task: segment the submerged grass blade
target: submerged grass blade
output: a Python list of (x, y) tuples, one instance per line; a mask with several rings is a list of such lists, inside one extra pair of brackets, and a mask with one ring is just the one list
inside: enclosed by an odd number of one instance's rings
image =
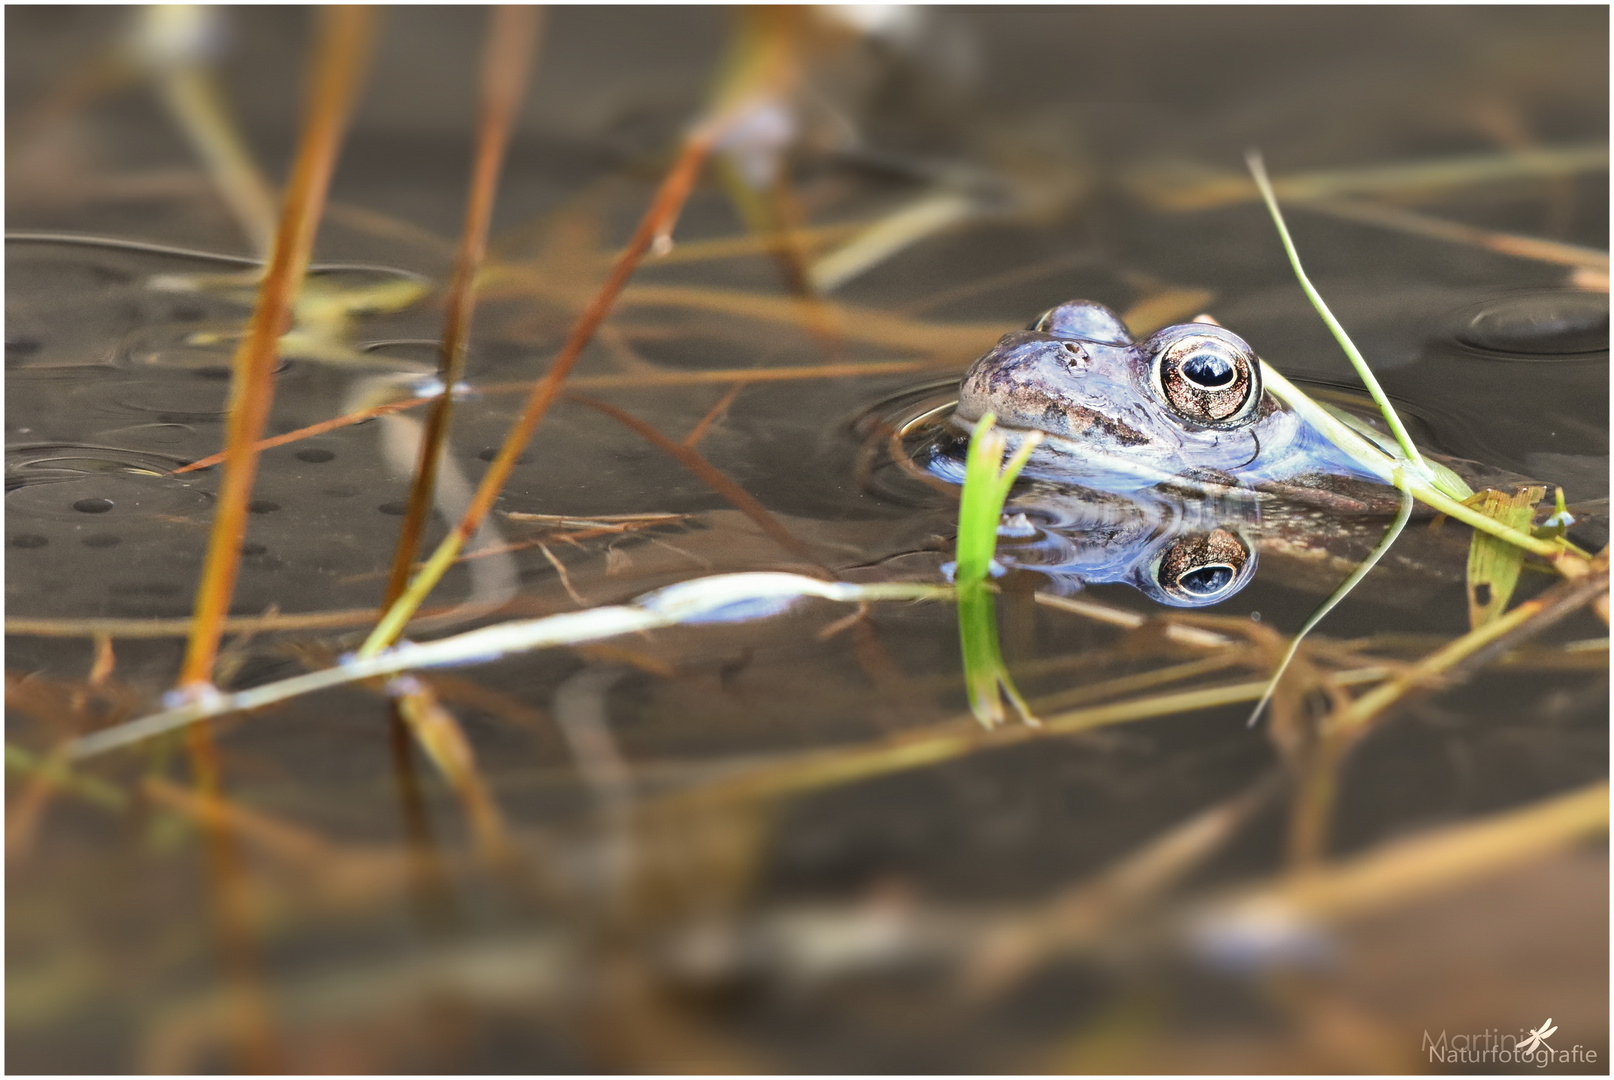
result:
[(1297, 251), (1284, 221), (1260, 154), (1252, 150), (1247, 156), (1247, 163), (1276, 226), (1296, 277), (1309, 299), (1344, 351), (1381, 411), (1405, 457), (1420, 471), (1427, 472), (1428, 467), (1364, 358), (1308, 279), (1301, 265)]
[[(1247, 724), (1253, 726), (1272, 697), (1279, 683), (1307, 634), (1321, 622), (1323, 618), (1359, 584), (1400, 536), (1410, 518), (1414, 500), (1408, 491), (1402, 490), (1402, 496), (1397, 515), (1377, 546), (1313, 613), (1300, 628), (1288, 645), (1273, 673), (1262, 696), (1252, 711)], [(1476, 541), (1484, 534), (1475, 533)]]
[[(1485, 533), (1474, 532), (1467, 567), (1467, 584), (1471, 628), (1477, 628), (1501, 616), (1505, 611), (1515, 589), (1522, 566), (1523, 551)], [(1529, 529), (1534, 506), (1545, 496), (1545, 487), (1526, 487), (1511, 495), (1487, 489), (1474, 497), (1478, 510), (1517, 530)]]
[(126, 792), (96, 777), (71, 771), (59, 756), (53, 754), (39, 755), (8, 741), (4, 746), (6, 770), (26, 776), (42, 777), (55, 787), (68, 791), (89, 803), (114, 812), (121, 812), (127, 808), (130, 800)]
[(464, 810), (479, 853), (486, 861), (497, 862), (508, 848), (507, 831), (501, 814), (478, 767), (473, 749), (460, 724), (440, 702), (430, 688), (418, 680), (404, 675), (390, 685), (399, 714), (422, 750), (452, 787)]

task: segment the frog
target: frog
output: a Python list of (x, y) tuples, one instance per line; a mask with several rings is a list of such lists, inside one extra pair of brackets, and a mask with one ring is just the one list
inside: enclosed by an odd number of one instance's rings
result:
[[(1325, 564), (1344, 574), (1370, 551), (1402, 504), (1401, 493), (1358, 464), (1263, 386), (1262, 361), (1245, 340), (1208, 317), (1165, 327), (1137, 341), (1115, 311), (1093, 300), (1071, 300), (1045, 312), (1022, 331), (1011, 332), (969, 366), (959, 381), (957, 402), (946, 422), (953, 436), (932, 443), (925, 469), (932, 477), (962, 483), (962, 441), (989, 412), (1014, 446), (1036, 433), (1039, 438), (1005, 507), (998, 556), (1000, 568), (1042, 574), (1046, 590), (1063, 595), (1096, 583), (1126, 583), (1163, 606), (1202, 607), (1223, 602), (1250, 584), (1263, 553), (1314, 579)], [(1474, 463), (1431, 455), (1476, 480), (1518, 482)], [(1426, 585), (1444, 582), (1451, 574), (1430, 571), (1431, 562), (1456, 565), (1455, 559), (1413, 557), (1417, 578)], [(1413, 516), (1431, 518), (1432, 512), (1418, 505)]]
[(1042, 437), (1024, 472), (1027, 477), (1070, 481), (1099, 490), (1126, 494), (1170, 482), (1220, 490), (1239, 488), (1266, 490), (1341, 512), (1394, 513), (1397, 495), (1263, 387), (1261, 359), (1244, 339), (1205, 316), (1191, 323), (1166, 326), (1138, 342), (1115, 311), (1093, 300), (1072, 300), (1050, 309), (1023, 330), (1007, 334), (964, 372), (951, 424), (966, 434), (990, 411), (1013, 443), (1036, 431)]

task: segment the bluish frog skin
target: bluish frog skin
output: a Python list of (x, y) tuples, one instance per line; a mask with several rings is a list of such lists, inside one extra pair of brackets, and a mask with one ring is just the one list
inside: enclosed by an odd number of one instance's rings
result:
[(1312, 476), (1368, 478), (1352, 461), (1262, 387), (1260, 359), (1246, 342), (1221, 326), (1200, 322), (1165, 327), (1141, 342), (1135, 341), (1120, 318), (1103, 304), (1076, 299), (1048, 311), (1026, 331), (1011, 333), (969, 367), (962, 379), (953, 424), (969, 432), (989, 410), (1012, 437), (1037, 430), (1046, 437), (1027, 466), (1027, 477), (1070, 480), (1114, 492), (1134, 491), (1172, 478), (1210, 476), (1223, 486), (1254, 487)]

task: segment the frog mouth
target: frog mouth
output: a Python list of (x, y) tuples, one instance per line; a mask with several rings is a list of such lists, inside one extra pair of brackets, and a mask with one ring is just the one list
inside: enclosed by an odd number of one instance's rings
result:
[(1052, 420), (1059, 416), (1065, 417), (1065, 425), (1073, 436), (1085, 439), (1100, 437), (1107, 442), (1124, 447), (1133, 447), (1147, 444), (1150, 440), (1145, 434), (1119, 420), (1096, 409), (1078, 405), (1055, 406), (1051, 404), (1047, 419)]

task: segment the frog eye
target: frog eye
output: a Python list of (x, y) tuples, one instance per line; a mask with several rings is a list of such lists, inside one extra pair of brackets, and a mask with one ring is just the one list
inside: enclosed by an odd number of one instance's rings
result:
[(1215, 603), (1241, 590), (1253, 571), (1254, 559), (1250, 546), (1242, 537), (1229, 529), (1217, 528), (1207, 533), (1189, 534), (1177, 538), (1156, 557), (1152, 567), (1152, 577), (1163, 594), (1160, 599), (1177, 606), (1200, 606)]
[(1151, 338), (1152, 374), (1157, 394), (1177, 416), (1192, 423), (1216, 427), (1234, 427), (1252, 416), (1261, 396), (1259, 361), (1245, 342), (1219, 327), (1194, 325), (1169, 328)]

